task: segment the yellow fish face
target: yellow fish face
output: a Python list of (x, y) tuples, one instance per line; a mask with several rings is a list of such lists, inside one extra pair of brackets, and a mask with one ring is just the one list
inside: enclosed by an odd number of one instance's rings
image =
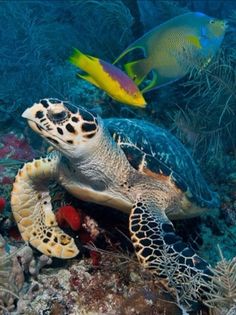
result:
[(210, 36), (220, 37), (224, 36), (225, 32), (227, 28), (227, 24), (226, 21), (215, 19), (210, 19), (210, 20), (207, 26), (208, 30), (211, 35)]
[(146, 105), (147, 104), (142, 94), (138, 91), (132, 94), (132, 95), (125, 92), (120, 89), (118, 89), (117, 93), (115, 93), (112, 95), (110, 95), (112, 98), (118, 101), (128, 105), (136, 106), (144, 108)]

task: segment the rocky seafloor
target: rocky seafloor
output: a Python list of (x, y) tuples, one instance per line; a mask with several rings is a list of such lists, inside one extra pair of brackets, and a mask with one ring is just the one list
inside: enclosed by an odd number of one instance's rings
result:
[[(4, 284), (1, 292), (2, 308), (1, 314), (10, 314), (14, 315), (21, 314), (29, 315), (44, 314), (64, 315), (69, 314), (91, 314), (130, 315), (141, 314), (146, 315), (183, 314), (187, 314), (182, 307), (177, 305), (174, 296), (166, 286), (165, 281), (158, 281), (153, 278), (150, 273), (140, 268), (139, 264), (133, 256), (119, 252), (105, 251), (99, 251), (99, 264), (94, 265), (94, 261), (90, 258), (76, 259), (66, 262), (53, 262), (46, 259), (44, 255), (34, 259), (32, 251), (29, 247), (24, 247), (13, 257), (7, 261), (7, 266), (3, 267), (8, 270), (10, 283)], [(49, 264), (48, 268), (39, 269), (47, 264)], [(5, 288), (15, 293), (10, 293), (4, 290)], [(13, 287), (13, 283), (17, 285), (17, 287)]]

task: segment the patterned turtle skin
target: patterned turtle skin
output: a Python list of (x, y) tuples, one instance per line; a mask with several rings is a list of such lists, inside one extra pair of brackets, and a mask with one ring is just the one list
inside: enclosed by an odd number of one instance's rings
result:
[[(125, 119), (114, 118), (110, 119), (105, 119), (105, 124), (113, 138), (121, 147), (130, 163), (134, 168), (151, 176), (158, 178), (162, 177), (170, 177), (175, 184), (185, 195), (183, 208), (173, 213), (168, 213), (168, 217), (173, 219), (194, 217), (203, 212), (208, 208), (214, 208), (219, 206), (219, 201), (218, 194), (212, 191), (209, 187), (187, 149), (183, 146), (181, 142), (169, 132), (153, 124), (136, 119)], [(181, 210), (185, 212), (182, 214)]]
[[(47, 255), (65, 259), (75, 257), (79, 251), (73, 239), (58, 227), (52, 208), (48, 185), (52, 180), (62, 185), (69, 193), (83, 200), (109, 206), (120, 210), (129, 213), (129, 229), (138, 260), (146, 268), (152, 271), (154, 275), (167, 278), (170, 285), (174, 286), (180, 296), (188, 296), (188, 299), (201, 299), (206, 285), (205, 279), (210, 274), (209, 265), (181, 240), (176, 234), (170, 219), (192, 217), (200, 214), (208, 208), (212, 208), (218, 205), (218, 196), (210, 190), (193, 160), (185, 148), (176, 138), (166, 131), (142, 120), (116, 119), (110, 119), (104, 120), (81, 107), (55, 99), (43, 99), (26, 110), (22, 116), (26, 118), (30, 127), (56, 149), (46, 157), (34, 160), (25, 164), (16, 176), (11, 196), (12, 211), (23, 239), (43, 253)], [(187, 292), (191, 282), (191, 293)]]

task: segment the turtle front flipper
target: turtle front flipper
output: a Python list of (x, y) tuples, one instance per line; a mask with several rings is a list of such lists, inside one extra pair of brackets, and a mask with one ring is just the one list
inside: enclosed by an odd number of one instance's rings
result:
[(78, 250), (72, 238), (65, 233), (59, 228), (52, 210), (51, 200), (48, 189), (49, 181), (55, 179), (57, 175), (57, 168), (59, 160), (59, 155), (54, 152), (49, 155), (48, 157), (35, 160), (24, 165), (22, 169), (20, 169), (15, 179), (11, 196), (11, 205), (13, 214), (23, 239), (39, 250), (41, 252), (47, 255), (65, 259), (74, 257), (78, 254)]
[(134, 206), (131, 211), (129, 222), (129, 227), (136, 254), (140, 262), (144, 267), (152, 271), (153, 274), (159, 277), (163, 277), (167, 279), (170, 286), (176, 289), (179, 298), (184, 301), (192, 301), (201, 300), (207, 287), (207, 281), (212, 272), (208, 269), (209, 265), (184, 243), (180, 237), (176, 235), (172, 224), (167, 217), (164, 212), (157, 208), (154, 202), (145, 198), (141, 198)]

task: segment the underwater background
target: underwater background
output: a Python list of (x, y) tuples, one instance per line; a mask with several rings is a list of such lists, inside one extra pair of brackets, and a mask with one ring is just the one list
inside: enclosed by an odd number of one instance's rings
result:
[[(138, 267), (132, 252), (132, 247), (126, 239), (128, 223), (127, 217), (112, 212), (103, 220), (102, 209), (75, 200), (59, 187), (53, 185), (53, 198), (56, 209), (70, 203), (84, 210), (102, 230), (103, 237), (96, 245), (105, 249), (97, 258), (95, 248), (84, 250), (83, 257), (75, 265), (43, 257), (24, 246), (11, 213), (10, 196), (15, 175), (23, 163), (46, 154), (48, 145), (27, 126), (21, 115), (25, 109), (40, 99), (51, 97), (81, 105), (105, 118), (110, 117), (137, 118), (151, 122), (171, 132), (187, 147), (210, 186), (220, 197), (220, 207), (197, 218), (176, 222), (175, 227), (184, 240), (191, 243), (202, 257), (214, 266), (220, 261), (225, 262), (223, 273), (234, 275), (232, 286), (232, 300), (224, 300), (218, 308), (204, 306), (199, 310), (188, 312), (192, 314), (236, 315), (236, 266), (234, 258), (236, 254), (236, 70), (236, 1), (207, 1), (182, 0), (177, 1), (143, 0), (13, 1), (0, 1), (0, 4), (0, 183), (0, 314), (147, 314), (162, 314), (166, 304), (159, 301), (164, 299), (160, 292), (156, 295), (157, 288), (151, 277)], [(116, 102), (103, 91), (76, 76), (77, 70), (68, 60), (74, 46), (88, 55), (95, 56), (111, 63), (133, 42), (152, 28), (174, 17), (190, 11), (202, 12), (210, 16), (227, 21), (228, 27), (219, 51), (205, 68), (195, 69), (179, 80), (145, 94), (147, 108), (134, 107)], [(165, 315), (189, 314), (171, 301)], [(85, 244), (89, 238), (82, 233), (81, 237)], [(14, 255), (23, 246), (24, 254)], [(145, 298), (151, 301), (145, 305)], [(114, 226), (114, 217), (118, 223)], [(232, 265), (226, 265), (227, 260)], [(122, 233), (117, 233), (118, 228)]]

